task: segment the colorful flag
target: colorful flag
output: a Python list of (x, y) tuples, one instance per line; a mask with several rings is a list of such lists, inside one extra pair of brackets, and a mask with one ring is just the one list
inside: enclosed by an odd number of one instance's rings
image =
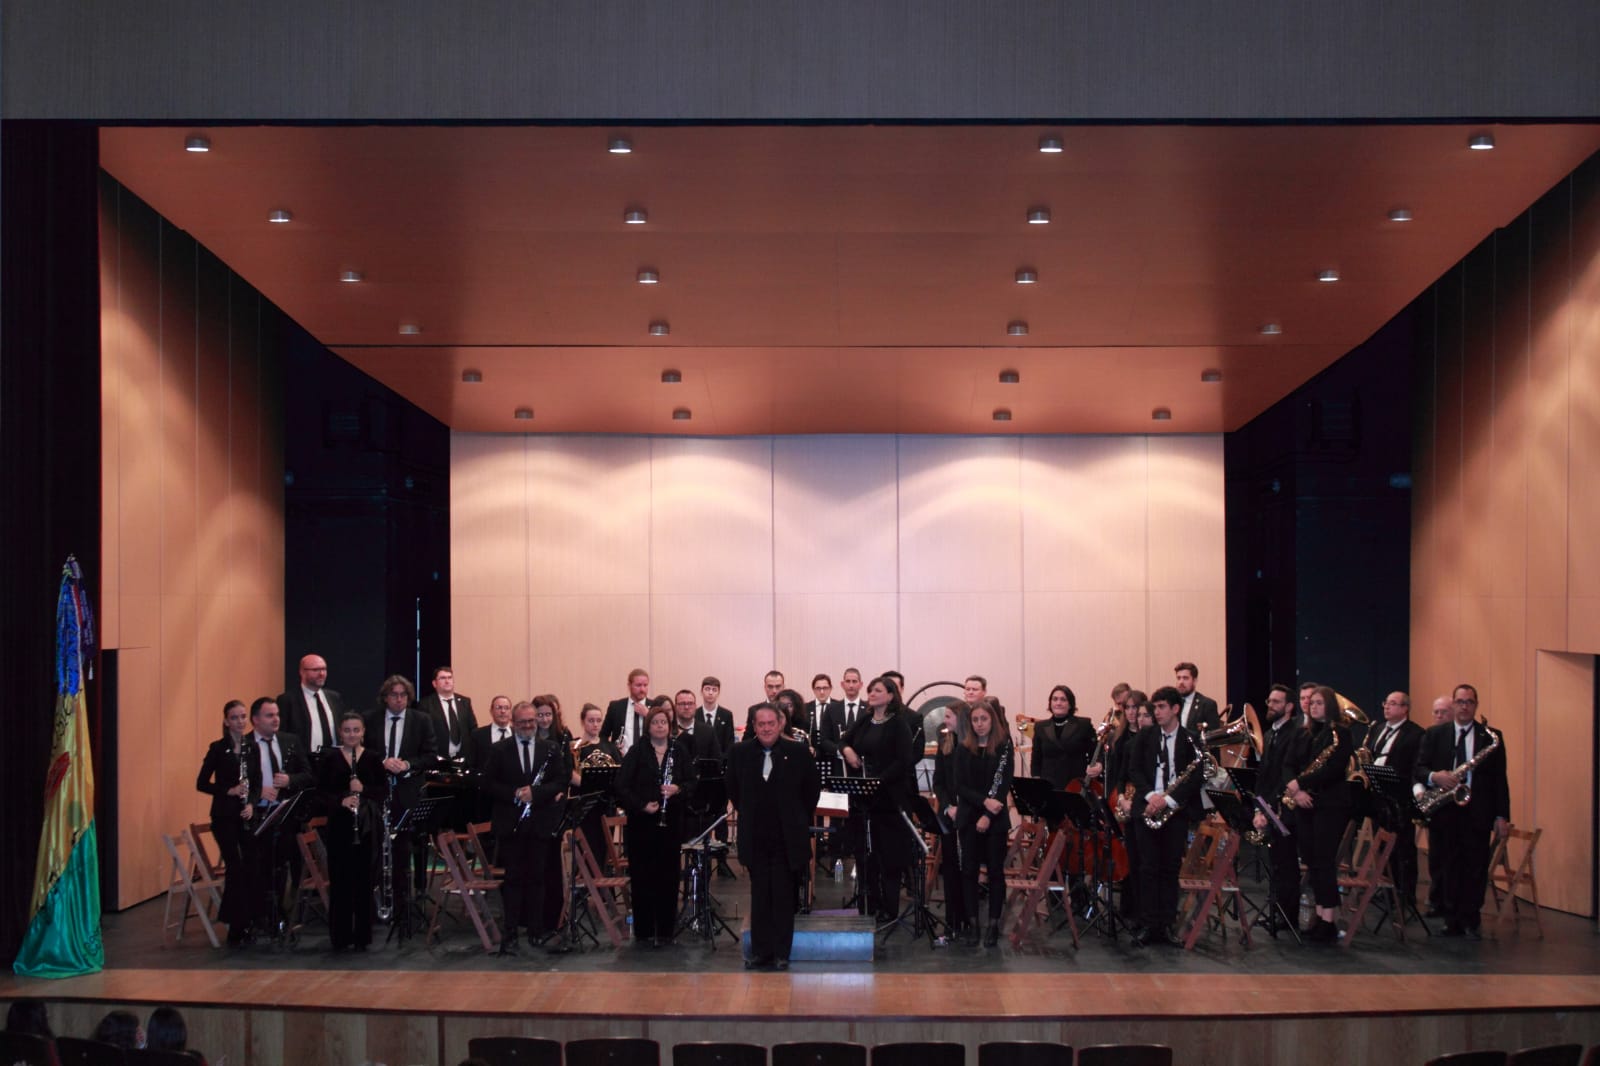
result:
[(56, 698), (54, 713), (54, 736), (29, 927), (12, 968), (19, 975), (39, 977), (67, 977), (100, 971), (104, 967), (96, 829), (94, 823), (94, 786), (84, 688), (85, 679), (92, 679), (94, 635), (91, 613), (76, 559), (70, 555), (63, 569), (57, 607)]

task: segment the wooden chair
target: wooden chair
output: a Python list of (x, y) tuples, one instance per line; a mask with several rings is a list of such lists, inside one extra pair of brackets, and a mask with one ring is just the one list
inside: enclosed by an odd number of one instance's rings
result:
[(658, 1042), (650, 1039), (620, 1038), (593, 1038), (568, 1041), (565, 1046), (565, 1058), (567, 1066), (659, 1066), (660, 1054)]
[(623, 845), (623, 832), (626, 820), (624, 815), (605, 815), (602, 820), (605, 833), (607, 854), (606, 859), (607, 872), (613, 876), (625, 876), (628, 871), (628, 862)]
[[(1226, 938), (1226, 896), (1231, 893), (1237, 904), (1238, 881), (1234, 862), (1242, 837), (1224, 824), (1207, 820), (1198, 825), (1180, 868), (1178, 883), (1180, 891), (1178, 934), (1180, 944), (1186, 950), (1192, 950), (1214, 913), (1219, 928)], [(1236, 916), (1242, 942), (1249, 947), (1250, 939), (1249, 923), (1240, 908), (1235, 906)]]
[(627, 896), (628, 877), (603, 874), (585, 834), (581, 830), (568, 834), (571, 846), (576, 849), (578, 876), (586, 894), (591, 912), (597, 916), (614, 948), (621, 948), (626, 939), (627, 919), (629, 907)]
[(0, 1061), (11, 1066), (59, 1066), (53, 1041), (49, 1038), (21, 1033), (0, 1032)]
[(561, 1043), (555, 1040), (508, 1036), (494, 1037), (478, 1037), (469, 1039), (468, 1052), (470, 1057), (480, 1059), (490, 1066), (561, 1066)]
[(1389, 861), (1398, 838), (1394, 831), (1378, 829), (1359, 840), (1352, 854), (1352, 872), (1338, 874), (1338, 885), (1344, 891), (1340, 909), (1345, 920), (1345, 934), (1340, 946), (1348, 948), (1363, 928), (1367, 910), (1378, 891), (1389, 891), (1393, 903), (1390, 914), (1398, 936), (1404, 939), (1404, 929), (1399, 920), (1401, 909), (1392, 879), (1389, 874)]
[(868, 1052), (865, 1045), (846, 1042), (819, 1042), (793, 1042), (776, 1044), (771, 1047), (771, 1066), (867, 1066)]
[(1490, 1050), (1482, 1051), (1466, 1051), (1438, 1056), (1427, 1061), (1426, 1066), (1505, 1066), (1507, 1055), (1506, 1051)]
[(440, 831), (434, 838), (435, 848), (445, 864), (445, 878), (440, 893), (431, 900), (426, 943), (432, 944), (437, 937), (440, 914), (445, 900), (452, 896), (460, 900), (464, 911), (479, 935), (481, 944), (486, 952), (497, 951), (503, 938), (493, 914), (489, 893), (501, 889), (501, 879), (479, 877), (474, 872), (458, 835), (451, 831)]
[(194, 848), (195, 857), (214, 881), (220, 886), (224, 884), (226, 873), (226, 864), (220, 860), (220, 853), (217, 861), (213, 861), (212, 852), (215, 841), (211, 822), (190, 823), (188, 830), (191, 843)]
[[(1539, 937), (1543, 938), (1542, 921), (1534, 871), (1534, 854), (1543, 829), (1523, 830), (1513, 826), (1508, 831), (1506, 838), (1498, 842), (1490, 860), (1490, 885), (1495, 908), (1497, 924), (1511, 917), (1519, 919), (1522, 901), (1517, 894), (1518, 889), (1524, 887), (1529, 891), (1533, 916)], [(1513, 842), (1522, 845), (1520, 861), (1513, 867), (1511, 860)]]
[[(177, 928), (175, 940), (181, 940), (191, 911), (198, 917), (213, 948), (222, 946), (215, 924), (216, 907), (220, 907), (221, 890), (213, 887), (193, 855), (187, 829), (176, 836), (162, 834), (162, 840), (170, 858), (171, 868), (163, 919), (163, 941), (170, 930)], [(172, 914), (174, 901), (179, 903), (179, 915), (175, 920)]]
[(124, 1052), (121, 1048), (99, 1041), (62, 1036), (56, 1039), (55, 1044), (57, 1056), (62, 1066), (123, 1066), (126, 1060)]
[(978, 1049), (978, 1066), (1073, 1066), (1073, 1048), (1069, 1045), (1043, 1041), (993, 1041), (981, 1044)]
[(327, 858), (325, 847), (320, 835), (314, 829), (297, 834), (297, 841), (302, 860), (301, 878), (298, 886), (295, 913), (295, 923), (297, 928), (305, 924), (307, 910), (320, 911), (321, 920), (326, 921), (330, 910)]
[(481, 822), (467, 824), (470, 853), (475, 871), (482, 878), (505, 878), (505, 868), (493, 864), (494, 851), (491, 847), (492, 841), (492, 822)]
[[(1037, 858), (1031, 867), (1014, 875), (1007, 875), (1004, 881), (1009, 894), (1008, 905), (1015, 903), (1019, 910), (1008, 938), (1014, 948), (1020, 947), (1047, 904), (1048, 893), (1059, 883), (1056, 879), (1066, 844), (1065, 834), (1056, 832), (1049, 834), (1049, 841), (1041, 858)], [(1079, 947), (1079, 934), (1071, 906), (1063, 907), (1074, 948)], [(1032, 851), (1037, 856), (1037, 848)]]
[(1521, 1049), (1510, 1053), (1507, 1057), (1507, 1066), (1578, 1066), (1584, 1054), (1584, 1047), (1580, 1044), (1560, 1044)]
[(1078, 1052), (1078, 1066), (1171, 1066), (1173, 1059), (1172, 1048), (1162, 1045), (1098, 1045), (1080, 1048)]
[(870, 1056), (871, 1066), (965, 1066), (965, 1048), (963, 1044), (946, 1042), (898, 1042), (877, 1045), (872, 1048)]
[(766, 1066), (768, 1054), (764, 1046), (741, 1043), (715, 1042), (692, 1042), (673, 1045), (672, 1053), (672, 1066)]

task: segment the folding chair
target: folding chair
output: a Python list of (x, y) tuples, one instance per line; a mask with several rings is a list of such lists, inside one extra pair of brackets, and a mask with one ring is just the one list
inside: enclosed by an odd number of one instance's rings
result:
[(1192, 950), (1214, 911), (1219, 930), (1226, 939), (1225, 894), (1232, 893), (1242, 942), (1248, 947), (1250, 943), (1249, 923), (1237, 903), (1238, 884), (1235, 861), (1242, 837), (1222, 823), (1205, 821), (1198, 826), (1180, 867), (1178, 886), (1183, 895), (1180, 899), (1179, 940), (1184, 950)]
[[(1498, 842), (1490, 861), (1490, 883), (1495, 907), (1497, 924), (1509, 917), (1520, 919), (1521, 901), (1517, 894), (1518, 887), (1526, 887), (1530, 893), (1532, 911), (1539, 937), (1543, 938), (1542, 921), (1534, 871), (1534, 854), (1543, 829), (1523, 830), (1513, 826), (1508, 831), (1506, 838)], [(1514, 841), (1524, 845), (1519, 862), (1513, 867), (1511, 861), (1511, 846)], [(1504, 906), (1509, 900), (1511, 907)]]
[(470, 853), (476, 873), (483, 878), (505, 878), (505, 868), (493, 864), (494, 851), (491, 847), (492, 822), (486, 822), (467, 824)]
[(476, 929), (486, 953), (497, 950), (501, 942), (501, 933), (493, 915), (489, 893), (501, 889), (501, 879), (478, 877), (472, 872), (468, 858), (457, 833), (441, 830), (434, 838), (436, 850), (444, 861), (446, 869), (446, 886), (431, 902), (426, 943), (433, 943), (437, 935), (439, 915), (445, 899), (453, 895), (461, 901), (464, 911)]
[(328, 887), (329, 883), (326, 850), (320, 835), (314, 829), (297, 834), (296, 838), (302, 860), (301, 878), (296, 890), (295, 923), (296, 929), (304, 925), (308, 906), (314, 910), (320, 910), (320, 917), (325, 923), (330, 910)]
[[(1056, 877), (1066, 845), (1066, 835), (1058, 831), (1050, 834), (1042, 858), (1018, 874), (1005, 876), (1005, 886), (1008, 891), (1008, 905), (1020, 896), (1020, 905), (1009, 939), (1014, 948), (1019, 947), (1039, 917), (1041, 909), (1046, 905), (1048, 893), (1058, 882)], [(1079, 934), (1071, 905), (1063, 907), (1074, 948), (1079, 947)], [(1037, 848), (1024, 846), (1023, 853), (1038, 854)]]
[(1338, 884), (1343, 893), (1340, 909), (1345, 920), (1345, 934), (1340, 946), (1348, 948), (1362, 929), (1367, 911), (1377, 892), (1386, 889), (1395, 903), (1389, 914), (1400, 938), (1404, 939), (1404, 931), (1399, 919), (1401, 908), (1388, 872), (1389, 861), (1398, 838), (1392, 830), (1378, 829), (1360, 840), (1352, 851), (1352, 872), (1337, 875)]
[[(181, 941), (192, 906), (213, 948), (221, 947), (221, 942), (215, 927), (213, 906), (220, 906), (220, 891), (213, 891), (207, 882), (200, 881), (202, 874), (192, 852), (186, 829), (177, 836), (162, 834), (162, 840), (169, 854), (172, 866), (163, 917), (163, 940), (168, 931), (176, 927), (177, 933), (174, 939)], [(171, 916), (174, 901), (180, 902), (180, 914), (176, 920)]]
[(614, 948), (620, 948), (626, 940), (626, 923), (629, 907), (627, 896), (628, 877), (602, 874), (598, 861), (584, 833), (580, 830), (569, 834), (570, 843), (576, 850), (578, 865), (578, 876), (588, 898), (590, 909), (600, 920)]
[(626, 819), (620, 815), (605, 815), (602, 820), (605, 833), (607, 854), (606, 865), (608, 873), (615, 876), (625, 876), (628, 871), (628, 861), (623, 846), (623, 832)]

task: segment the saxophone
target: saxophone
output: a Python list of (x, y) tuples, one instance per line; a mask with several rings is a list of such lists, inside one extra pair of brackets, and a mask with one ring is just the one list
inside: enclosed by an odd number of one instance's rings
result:
[[(1176, 789), (1180, 787), (1198, 770), (1204, 779), (1211, 777), (1215, 772), (1208, 750), (1197, 744), (1197, 755), (1176, 779), (1169, 782), (1165, 791), (1169, 795)], [(1170, 806), (1165, 806), (1154, 816), (1145, 816), (1145, 824), (1152, 829), (1160, 829), (1169, 821), (1176, 809)]]
[[(1332, 742), (1325, 748), (1305, 767), (1296, 776), (1296, 781), (1300, 777), (1314, 773), (1319, 770), (1331, 760), (1339, 750), (1340, 746), (1339, 734), (1337, 729), (1330, 725), (1332, 732)], [(1294, 801), (1292, 793), (1285, 788), (1281, 801), (1282, 806), (1286, 808), (1294, 808), (1298, 805)]]
[(1427, 787), (1416, 799), (1416, 806), (1425, 818), (1447, 802), (1453, 801), (1456, 805), (1465, 806), (1470, 802), (1472, 791), (1464, 778), (1501, 745), (1501, 733), (1489, 728), (1484, 721), (1484, 727), (1490, 737), (1490, 743), (1477, 752), (1465, 762), (1453, 769), (1451, 773), (1458, 778), (1458, 784), (1452, 789), (1437, 787)]

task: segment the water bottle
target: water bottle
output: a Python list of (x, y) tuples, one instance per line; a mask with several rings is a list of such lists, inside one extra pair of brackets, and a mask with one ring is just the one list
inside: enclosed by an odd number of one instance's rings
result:
[(842, 858), (837, 858), (833, 868), (833, 878), (835, 882), (841, 882), (843, 879), (843, 867)]

